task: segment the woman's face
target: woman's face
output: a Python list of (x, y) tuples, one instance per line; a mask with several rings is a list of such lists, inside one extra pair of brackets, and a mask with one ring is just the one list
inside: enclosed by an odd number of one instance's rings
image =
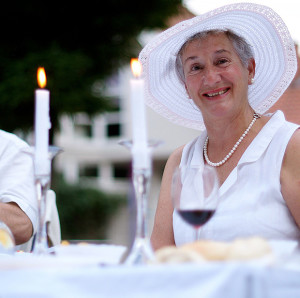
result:
[(187, 45), (182, 54), (182, 61), (185, 78), (186, 89), (190, 97), (200, 109), (204, 117), (210, 115), (216, 117), (224, 116), (226, 113), (231, 112), (248, 104), (248, 100), (247, 96), (248, 90), (248, 86), (254, 76), (255, 68), (255, 63), (252, 59), (247, 68), (243, 66), (231, 42), (224, 33), (219, 33), (214, 35), (208, 35), (204, 40), (194, 40)]

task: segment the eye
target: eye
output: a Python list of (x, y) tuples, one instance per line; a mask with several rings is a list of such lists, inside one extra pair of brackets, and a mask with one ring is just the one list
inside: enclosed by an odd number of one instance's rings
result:
[(201, 68), (197, 65), (195, 65), (191, 67), (191, 70), (194, 71), (198, 70)]
[(203, 67), (199, 64), (192, 64), (190, 67), (190, 71), (193, 72), (198, 71), (203, 69)]
[(228, 62), (230, 61), (226, 58), (221, 58), (217, 60), (216, 65), (222, 65), (230, 63)]
[(204, 69), (204, 65), (201, 63), (197, 61), (193, 61), (190, 63), (186, 63), (185, 68), (184, 66), (184, 70), (185, 74), (190, 75), (195, 75), (202, 71)]

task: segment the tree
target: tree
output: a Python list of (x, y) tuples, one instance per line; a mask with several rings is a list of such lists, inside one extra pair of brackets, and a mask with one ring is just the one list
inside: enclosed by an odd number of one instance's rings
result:
[(80, 2), (58, 0), (46, 1), (38, 1), (30, 0), (17, 3), (12, 1), (6, 2), (0, 13), (1, 34), (0, 59), (0, 128), (9, 131), (13, 131), (18, 128), (24, 131), (32, 129), (34, 110), (34, 91), (37, 87), (36, 78), (36, 71), (39, 66), (45, 66), (48, 82), (47, 86), (51, 91), (51, 117), (52, 127), (57, 128), (59, 114), (83, 111), (91, 115), (111, 108), (109, 101), (103, 95), (97, 96), (91, 92), (93, 84), (96, 80), (104, 80), (123, 64), (128, 63), (131, 57), (136, 56), (140, 48), (136, 39), (137, 35), (144, 29), (164, 27), (166, 18), (176, 12), (182, 0), (152, 0), (147, 2), (135, 0), (110, 0), (106, 2), (88, 0)]

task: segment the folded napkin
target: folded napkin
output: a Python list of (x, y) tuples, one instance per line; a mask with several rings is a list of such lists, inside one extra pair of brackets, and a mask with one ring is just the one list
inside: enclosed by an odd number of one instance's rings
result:
[(52, 190), (48, 190), (47, 193), (46, 208), (45, 221), (47, 225), (47, 234), (50, 241), (53, 246), (58, 245), (60, 244), (61, 240), (61, 233), (60, 222), (57, 208), (56, 203), (56, 195), (54, 191)]

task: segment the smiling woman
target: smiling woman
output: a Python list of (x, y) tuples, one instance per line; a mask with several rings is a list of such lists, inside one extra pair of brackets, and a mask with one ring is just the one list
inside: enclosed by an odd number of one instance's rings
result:
[[(174, 123), (203, 131), (196, 139), (176, 150), (169, 158), (165, 168), (151, 241), (155, 249), (167, 245), (178, 245), (193, 241), (193, 230), (183, 222), (173, 209), (171, 201), (171, 188), (173, 172), (176, 167), (199, 166), (209, 165), (216, 168), (220, 185), (218, 209), (212, 219), (201, 229), (200, 238), (226, 241), (254, 235), (270, 239), (300, 240), (300, 185), (300, 133), (299, 126), (286, 121), (282, 112), (278, 111), (272, 115), (264, 114), (279, 98), (293, 79), (297, 67), (294, 42), (281, 18), (269, 7), (248, 3), (225, 6), (178, 24), (162, 33), (142, 50), (140, 57), (144, 71), (147, 101), (150, 107)], [(191, 200), (187, 196), (180, 200)]]

